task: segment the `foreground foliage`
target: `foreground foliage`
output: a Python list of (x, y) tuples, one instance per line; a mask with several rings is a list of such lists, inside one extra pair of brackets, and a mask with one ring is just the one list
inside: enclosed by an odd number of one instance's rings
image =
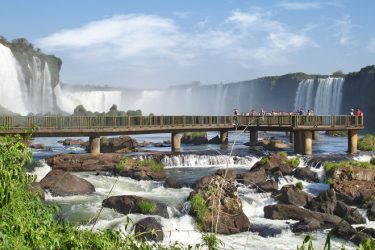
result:
[[(31, 159), (31, 151), (27, 148), (23, 138), (19, 136), (0, 137), (0, 248), (3, 249), (145, 249), (186, 249), (182, 246), (177, 244), (167, 246), (136, 240), (136, 237), (122, 235), (120, 232), (112, 230), (106, 230), (96, 233), (86, 230), (80, 230), (65, 222), (56, 220), (55, 215), (59, 208), (55, 205), (49, 205), (43, 204), (39, 197), (27, 191), (28, 185), (33, 181), (33, 177), (28, 176), (23, 168)], [(198, 244), (193, 248), (199, 248), (202, 246)], [(194, 247), (187, 247), (191, 249)]]
[(360, 139), (359, 138), (358, 145), (358, 149), (364, 151), (375, 151), (375, 136), (370, 134), (366, 134), (365, 136)]

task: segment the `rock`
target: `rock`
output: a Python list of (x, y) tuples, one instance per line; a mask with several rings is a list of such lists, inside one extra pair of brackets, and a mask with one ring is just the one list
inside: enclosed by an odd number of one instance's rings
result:
[(269, 205), (264, 207), (264, 217), (269, 219), (280, 220), (290, 220), (288, 219), (296, 220), (300, 222), (292, 226), (293, 230), (301, 232), (305, 232), (309, 230), (332, 228), (339, 224), (344, 225), (351, 226), (346, 222), (341, 220), (341, 218), (337, 216), (329, 214), (312, 211), (290, 204), (278, 204), (274, 205)]
[(336, 194), (334, 190), (330, 189), (320, 193), (317, 197), (315, 197), (308, 202), (305, 207), (306, 208), (311, 210), (320, 212), (324, 213), (333, 214), (337, 202), (336, 198)]
[(252, 185), (266, 181), (267, 177), (266, 172), (264, 168), (258, 168), (258, 169), (248, 172), (236, 175), (238, 176), (236, 177), (238, 182), (242, 183), (247, 186)]
[(138, 142), (134, 139), (129, 136), (120, 136), (118, 137), (114, 137), (110, 138), (102, 137), (100, 142), (101, 152), (104, 153), (125, 152), (129, 152), (134, 151), (135, 148), (138, 147)]
[(373, 193), (375, 189), (375, 181), (369, 181), (351, 180), (353, 181), (345, 180), (344, 181), (338, 180), (334, 180), (331, 186), (335, 189), (336, 193), (337, 199), (343, 201), (347, 204), (352, 205), (358, 205), (363, 203), (373, 196)]
[(180, 180), (179, 180), (176, 178), (171, 177), (167, 177), (165, 180), (164, 185), (164, 187), (169, 188), (173, 188), (180, 189), (178, 188), (188, 187), (189, 185)]
[(288, 148), (288, 144), (285, 143), (281, 140), (273, 140), (269, 141), (266, 145), (265, 143), (265, 148), (266, 148), (270, 150), (282, 150)]
[(302, 191), (295, 186), (291, 184), (292, 185), (284, 185), (281, 189), (281, 190), (272, 194), (272, 197), (278, 201), (283, 204), (292, 204), (298, 206), (305, 206), (313, 197), (303, 191)]
[(350, 181), (354, 180), (361, 181), (374, 181), (375, 177), (375, 170), (373, 169), (368, 169), (356, 166), (351, 166), (349, 167), (341, 167), (337, 168), (332, 171), (330, 171), (329, 175), (332, 179), (337, 180), (343, 181), (346, 180)]
[(152, 217), (147, 217), (143, 219), (142, 219), (137, 222), (136, 223), (134, 227), (136, 237), (141, 239), (143, 240), (159, 242), (163, 241), (164, 237), (161, 224), (154, 218)]
[(42, 200), (45, 200), (45, 194), (44, 190), (42, 186), (39, 182), (33, 182), (28, 186), (28, 190), (33, 194), (37, 196)]
[(28, 146), (33, 149), (37, 149), (45, 151), (52, 151), (52, 147), (48, 146), (46, 146), (43, 144), (32, 144)]
[(121, 170), (116, 170), (116, 174), (120, 176), (127, 177), (129, 177), (136, 180), (148, 180), (161, 181), (165, 179), (166, 178), (166, 174), (164, 169), (163, 169), (159, 171), (154, 171), (148, 167), (146, 165), (145, 167), (141, 166), (128, 166)]
[(289, 175), (292, 173), (293, 169), (290, 165), (287, 156), (283, 154), (271, 154), (271, 155), (267, 157), (263, 157), (261, 161), (257, 162), (252, 168), (250, 171), (255, 171), (261, 168), (265, 170), (267, 174), (272, 174), (273, 172), (280, 171), (284, 175)]
[[(213, 227), (217, 229), (217, 233), (222, 234), (230, 234), (248, 231), (250, 226), (250, 223), (247, 217), (242, 210), (242, 204), (237, 191), (234, 180), (230, 178), (224, 178), (220, 175), (215, 175), (213, 176), (207, 176), (200, 179), (194, 186), (195, 190), (190, 195), (188, 199), (191, 201), (192, 208), (191, 213), (197, 220), (197, 222), (201, 230), (205, 232), (211, 232)], [(199, 198), (199, 202), (195, 201)]]
[(236, 179), (236, 175), (237, 176), (235, 171), (230, 169), (220, 169), (218, 170), (217, 170), (215, 174), (226, 178), (229, 179), (233, 180)]
[(198, 132), (198, 134), (191, 133), (187, 132), (188, 133), (184, 133), (181, 139), (181, 143), (184, 144), (190, 144), (197, 145), (208, 144), (207, 132)]
[(332, 230), (333, 234), (344, 239), (349, 240), (355, 244), (359, 245), (362, 241), (366, 239), (370, 239), (373, 241), (371, 238), (371, 236), (363, 232), (358, 231), (354, 228), (348, 224), (345, 223), (341, 223), (340, 225)]
[(359, 213), (359, 211), (346, 205), (345, 203), (341, 201), (337, 201), (333, 214), (345, 219), (348, 223), (353, 224), (362, 224), (366, 223), (366, 219)]
[(302, 168), (298, 167), (294, 170), (293, 175), (293, 176), (297, 178), (298, 179), (304, 180), (309, 182), (313, 182), (315, 183), (319, 182), (319, 180), (318, 176), (316, 172), (312, 171), (310, 167), (306, 167)]
[(65, 146), (72, 146), (77, 145), (83, 147), (85, 147), (87, 144), (87, 142), (86, 142), (81, 139), (72, 139), (68, 138), (64, 140), (63, 139), (62, 144)]
[(367, 210), (367, 214), (368, 218), (370, 221), (374, 221), (375, 219), (375, 201), (372, 201), (368, 206)]
[(273, 192), (278, 190), (278, 183), (274, 180), (268, 180), (257, 184), (256, 186), (258, 190), (258, 191), (263, 192)]
[(215, 137), (211, 138), (208, 142), (208, 144), (221, 144), (221, 139), (217, 134)]
[(276, 228), (271, 225), (257, 224), (252, 224), (251, 227), (250, 231), (254, 233), (258, 233), (259, 236), (264, 237), (274, 237), (282, 233), (282, 229), (280, 228)]
[(369, 235), (374, 238), (375, 238), (375, 229), (373, 228), (368, 228), (361, 226), (356, 228), (357, 232), (363, 232)]
[(94, 186), (89, 182), (84, 179), (80, 178), (69, 173), (61, 170), (56, 169), (51, 171), (40, 181), (40, 185), (46, 190), (48, 190), (55, 196), (65, 196), (74, 195), (87, 194), (95, 192)]
[(121, 160), (124, 156), (121, 154), (101, 154), (97, 155), (87, 154), (61, 154), (46, 159), (46, 163), (53, 169), (60, 169), (66, 171), (111, 171), (115, 170), (116, 166)]
[[(122, 195), (118, 196), (112, 196), (102, 201), (103, 208), (104, 207), (115, 209), (118, 212), (126, 215), (129, 214), (137, 214), (135, 213), (143, 214), (147, 214), (158, 215), (167, 218), (169, 218), (168, 210), (166, 205), (162, 203), (137, 196), (131, 195)], [(145, 206), (149, 207), (150, 206), (154, 207), (151, 209), (145, 209)]]

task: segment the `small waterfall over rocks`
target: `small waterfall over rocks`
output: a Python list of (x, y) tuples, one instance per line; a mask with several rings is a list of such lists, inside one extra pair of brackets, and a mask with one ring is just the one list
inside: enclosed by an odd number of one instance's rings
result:
[(223, 155), (208, 155), (186, 154), (181, 154), (176, 156), (170, 155), (172, 156), (164, 156), (161, 161), (166, 167), (191, 167), (214, 166), (218, 166), (227, 167), (225, 166), (232, 167), (237, 166), (252, 167), (260, 158), (248, 156), (244, 157)]
[(309, 109), (313, 109), (315, 114), (322, 115), (334, 115), (340, 114), (341, 108), (342, 99), (343, 91), (344, 78), (329, 77), (329, 78), (310, 79), (304, 80), (299, 83), (295, 98), (294, 107), (295, 111), (301, 108), (303, 108), (305, 111)]

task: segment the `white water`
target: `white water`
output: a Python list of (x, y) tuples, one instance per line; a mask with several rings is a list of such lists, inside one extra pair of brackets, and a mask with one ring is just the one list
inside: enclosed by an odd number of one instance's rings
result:
[(315, 114), (322, 115), (329, 115), (340, 114), (341, 108), (343, 90), (344, 78), (337, 78), (329, 77), (329, 78), (313, 80), (314, 79), (308, 79), (300, 82), (296, 93), (294, 105), (295, 110), (302, 108), (306, 111), (310, 109), (314, 110)]
[(20, 67), (17, 62), (10, 49), (1, 44), (0, 45), (0, 90), (1, 96), (0, 101), (0, 105), (9, 110), (16, 113), (25, 114), (27, 113), (27, 109), (24, 102), (23, 91), (24, 84), (21, 72)]

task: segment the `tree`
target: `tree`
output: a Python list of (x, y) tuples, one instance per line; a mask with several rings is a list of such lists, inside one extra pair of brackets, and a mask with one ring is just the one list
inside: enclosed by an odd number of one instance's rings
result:
[(85, 116), (87, 115), (87, 111), (84, 107), (83, 105), (78, 105), (74, 110), (73, 115), (78, 116)]

